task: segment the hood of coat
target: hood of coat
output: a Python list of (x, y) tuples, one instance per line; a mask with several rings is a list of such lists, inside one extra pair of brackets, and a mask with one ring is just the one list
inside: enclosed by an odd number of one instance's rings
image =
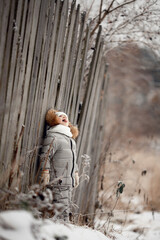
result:
[[(59, 125), (60, 125), (61, 121), (60, 117), (55, 113), (58, 112), (58, 111), (51, 108), (51, 109), (48, 110), (46, 114), (46, 121), (49, 126), (52, 127)], [(74, 127), (69, 121), (69, 125), (70, 131), (72, 134), (72, 138), (75, 139), (78, 137), (79, 133), (78, 129), (75, 125)]]

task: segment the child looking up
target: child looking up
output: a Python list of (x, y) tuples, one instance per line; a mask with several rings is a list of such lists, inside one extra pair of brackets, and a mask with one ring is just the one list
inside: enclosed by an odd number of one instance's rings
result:
[(64, 112), (59, 112), (51, 108), (46, 115), (46, 121), (49, 127), (48, 128), (42, 149), (41, 158), (41, 184), (45, 185), (52, 181), (54, 202), (58, 203), (62, 203), (64, 207), (62, 214), (61, 219), (68, 220), (70, 210), (71, 196), (71, 191), (73, 187), (77, 187), (79, 183), (78, 168), (76, 161), (76, 144), (74, 139), (78, 136), (78, 129), (69, 122), (68, 117)]

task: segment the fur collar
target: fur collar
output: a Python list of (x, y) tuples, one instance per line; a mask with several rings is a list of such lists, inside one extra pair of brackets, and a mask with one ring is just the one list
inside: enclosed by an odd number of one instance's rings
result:
[(59, 133), (63, 134), (69, 137), (72, 137), (73, 136), (70, 130), (70, 128), (60, 124), (57, 125), (50, 128), (50, 129), (52, 132)]

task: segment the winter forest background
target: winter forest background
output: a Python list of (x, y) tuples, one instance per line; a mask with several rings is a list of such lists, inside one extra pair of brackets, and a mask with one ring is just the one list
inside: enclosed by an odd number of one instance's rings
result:
[[(160, 236), (159, 212), (160, 208), (160, 162), (159, 158), (160, 152), (160, 57), (159, 47), (160, 37), (160, 0), (107, 0), (50, 1), (44, 2), (39, 0), (31, 1), (9, 1), (1, 0), (1, 6), (0, 75), (1, 110), (0, 129), (1, 133), (0, 160), (1, 172), (0, 205), (2, 211), (9, 209), (30, 209), (37, 217), (41, 212), (41, 216), (44, 220), (50, 216), (49, 201), (49, 194), (41, 189), (34, 185), (37, 168), (38, 155), (44, 128), (44, 117), (46, 110), (52, 105), (66, 111), (74, 123), (78, 125), (81, 134), (77, 143), (78, 149), (78, 158), (81, 174), (81, 183), (74, 193), (75, 210), (76, 214), (72, 223), (76, 225), (86, 225), (102, 232), (108, 237), (104, 239), (153, 239), (158, 240)], [(2, 236), (10, 236), (4, 230), (4, 222), (10, 224), (7, 217), (3, 213), (0, 220)], [(45, 195), (46, 201), (31, 201), (35, 193), (41, 200)], [(54, 11), (53, 17), (50, 11), (53, 7)], [(86, 231), (87, 239), (92, 239)], [(99, 236), (94, 239), (103, 239)], [(28, 100), (33, 98), (33, 102)], [(63, 234), (61, 239), (65, 239)], [(73, 239), (68, 235), (68, 239)], [(55, 237), (51, 239), (60, 239)]]

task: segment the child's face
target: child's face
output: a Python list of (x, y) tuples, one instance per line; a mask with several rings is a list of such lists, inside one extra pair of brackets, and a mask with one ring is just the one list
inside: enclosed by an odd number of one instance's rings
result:
[(64, 115), (60, 115), (59, 118), (61, 119), (61, 123), (59, 124), (61, 124), (68, 127), (69, 123), (68, 118)]

